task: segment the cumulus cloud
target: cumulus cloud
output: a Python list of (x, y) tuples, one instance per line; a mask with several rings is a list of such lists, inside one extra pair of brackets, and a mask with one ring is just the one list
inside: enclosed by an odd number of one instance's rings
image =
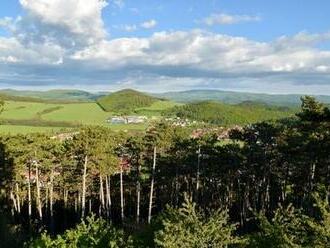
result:
[(242, 15), (231, 15), (223, 13), (214, 13), (216, 14), (212, 14), (209, 16), (200, 21), (200, 22), (205, 24), (209, 26), (218, 25), (227, 25), (245, 22), (254, 22), (259, 21), (262, 19), (258, 16)]
[[(221, 88), (254, 89), (261, 92), (262, 87), (275, 90), (277, 87), (315, 89), (330, 90), (330, 51), (320, 48), (318, 44), (330, 40), (330, 33), (313, 34), (304, 32), (291, 36), (284, 36), (269, 42), (261, 42), (242, 37), (238, 37), (199, 30), (183, 31), (159, 32), (145, 38), (122, 38), (110, 39), (105, 31), (101, 14), (107, 3), (99, 0), (20, 0), (26, 15), (15, 19), (7, 18), (0, 20), (0, 24), (12, 32), (11, 37), (0, 37), (0, 83), (39, 85), (55, 84), (62, 87), (77, 82), (86, 87), (108, 85), (115, 87), (126, 85), (142, 89), (165, 90), (196, 88)], [(141, 24), (121, 26), (128, 31), (133, 31), (139, 28), (153, 28), (157, 23), (154, 19)], [(249, 19), (240, 16), (241, 21)]]
[(330, 52), (326, 51), (318, 50), (313, 47), (305, 46), (293, 49), (292, 51), (291, 47), (295, 47), (296, 42), (295, 38), (291, 40), (291, 46), (288, 45), (280, 47), (279, 44), (280, 40), (269, 43), (256, 42), (245, 38), (211, 33), (196, 30), (189, 32), (162, 32), (156, 33), (148, 38), (124, 38), (107, 41), (106, 40), (95, 46), (91, 46), (74, 54), (71, 58), (83, 61), (102, 61), (102, 65), (107, 65), (112, 68), (121, 65), (139, 66), (143, 65), (149, 68), (178, 66), (182, 66), (183, 75), (189, 68), (211, 77), (219, 75), (223, 73), (242, 73), (247, 74), (285, 72), (303, 72), (314, 71), (317, 66), (330, 64)]
[(107, 7), (107, 2), (103, 0), (26, 0), (20, 0), (21, 5), (27, 14), (18, 21), (16, 33), (21, 39), (25, 39), (25, 42), (52, 42), (71, 47), (93, 44), (105, 38), (107, 34), (104, 28), (104, 25), (101, 14), (103, 8)]
[(150, 20), (142, 23), (141, 23), (140, 27), (141, 25), (142, 28), (149, 29), (156, 27), (157, 23), (157, 21), (153, 19)]

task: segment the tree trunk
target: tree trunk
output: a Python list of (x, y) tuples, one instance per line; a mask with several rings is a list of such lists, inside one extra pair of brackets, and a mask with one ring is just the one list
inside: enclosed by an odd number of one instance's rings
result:
[(150, 225), (151, 219), (152, 210), (153, 198), (154, 185), (155, 177), (156, 161), (157, 150), (155, 145), (154, 149), (153, 158), (152, 176), (151, 181), (150, 193), (149, 202), (148, 218), (148, 222)]
[(78, 211), (78, 201), (76, 196), (75, 198), (74, 206), (75, 210), (75, 213), (79, 212)]
[(107, 217), (110, 217), (111, 213), (111, 202), (110, 187), (110, 175), (108, 180), (108, 176), (105, 177), (106, 191), (106, 205), (107, 213)]
[(136, 223), (139, 224), (140, 220), (140, 201), (141, 191), (140, 174), (140, 165), (138, 165), (137, 172), (137, 179), (136, 192), (137, 196), (136, 215)]
[(123, 169), (122, 162), (121, 160), (120, 171), (120, 190), (121, 206), (121, 220), (124, 221), (124, 199), (123, 184)]
[(86, 154), (84, 161), (83, 179), (82, 182), (82, 199), (81, 204), (82, 218), (84, 218), (85, 214), (86, 195), (86, 181), (87, 167), (88, 161), (88, 157)]
[(16, 183), (16, 184), (16, 192), (17, 206), (17, 211), (20, 215), (20, 206), (21, 208), (20, 203), (21, 205), (20, 201), (19, 188), (18, 183)]
[(32, 211), (32, 207), (31, 192), (31, 167), (29, 163), (28, 183), (28, 213), (29, 219), (31, 219)]
[(67, 209), (68, 203), (67, 205), (68, 201), (68, 193), (69, 193), (67, 189), (64, 189), (64, 194), (63, 192), (64, 196), (63, 195), (64, 199), (64, 208)]
[(197, 166), (196, 181), (196, 190), (198, 193), (200, 185), (199, 179), (200, 177), (200, 165), (201, 149), (199, 145), (198, 151), (197, 154), (198, 152)]
[(51, 170), (50, 183), (49, 193), (50, 201), (50, 214), (52, 220), (53, 217), (53, 190), (54, 186), (53, 185), (54, 177), (54, 173), (53, 169)]
[(49, 204), (48, 206), (49, 198), (49, 187), (51, 186), (47, 185), (45, 188), (45, 212), (47, 215), (49, 208), (48, 210)]
[(103, 187), (103, 178), (101, 174), (99, 175), (100, 187), (100, 215), (102, 215), (102, 213), (105, 208), (104, 190)]
[(51, 233), (54, 233), (54, 225), (53, 208), (53, 191), (54, 187), (53, 183), (54, 179), (54, 171), (52, 167), (51, 171), (50, 180), (49, 197), (50, 202), (49, 203), (50, 207), (49, 205), (50, 211), (50, 225)]
[(36, 161), (35, 165), (36, 175), (36, 179), (37, 195), (37, 207), (38, 211), (39, 219), (42, 220), (42, 208), (41, 199), (40, 190), (39, 175), (38, 164)]
[(175, 180), (175, 207), (178, 207), (179, 199), (179, 171), (178, 164), (174, 165), (176, 166), (175, 168), (176, 172), (174, 173), (176, 173)]
[(17, 202), (14, 196), (13, 191), (14, 190), (10, 190), (10, 199), (11, 199), (13, 203), (14, 209), (12, 209), (12, 215), (16, 214), (14, 213), (19, 211), (16, 210), (18, 209), (17, 206)]
[(316, 164), (315, 161), (312, 165), (311, 169), (311, 173), (310, 186), (311, 191), (313, 191), (314, 187), (315, 169), (316, 171)]

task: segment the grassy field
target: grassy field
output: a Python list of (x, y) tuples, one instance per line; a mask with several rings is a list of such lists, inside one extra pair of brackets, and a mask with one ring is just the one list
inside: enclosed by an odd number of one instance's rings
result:
[(62, 121), (73, 122), (78, 124), (87, 125), (106, 125), (106, 119), (110, 117), (111, 114), (104, 112), (97, 104), (93, 103), (78, 103), (76, 104), (68, 104), (62, 105), (62, 108), (52, 112), (43, 115), (42, 118), (46, 120), (57, 121)]
[[(114, 130), (139, 130), (145, 130), (149, 123), (139, 124), (110, 124), (105, 121), (116, 113), (116, 111), (110, 112), (105, 112), (96, 102), (74, 103), (61, 103), (14, 101), (6, 101), (3, 112), (0, 115), (0, 133), (26, 133), (37, 132), (58, 131), (64, 128), (76, 128), (83, 125), (95, 125), (108, 127)], [(266, 106), (246, 103), (241, 105), (230, 105), (214, 102), (205, 102), (185, 105), (169, 101), (158, 100), (145, 107), (135, 108), (131, 115), (138, 115), (147, 116), (150, 121), (160, 119), (164, 111), (169, 116), (177, 115), (192, 120), (203, 121), (221, 125), (246, 124), (269, 119), (276, 119), (290, 116), (295, 112), (291, 109), (285, 110), (281, 110), (277, 108), (270, 108)]]
[(156, 116), (160, 116), (161, 112), (167, 109), (169, 109), (175, 106), (181, 106), (182, 104), (174, 102), (168, 101), (158, 101), (149, 106), (150, 107), (137, 108), (135, 111), (136, 113), (140, 115), (144, 115), (149, 117)]
[(57, 132), (63, 130), (63, 131), (68, 129), (64, 128), (54, 127), (40, 127), (26, 126), (0, 125), (0, 133), (5, 134), (24, 134), (42, 132)]
[[(59, 103), (44, 103), (26, 102), (6, 101), (3, 111), (0, 116), (0, 120), (17, 120), (19, 124), (13, 125), (0, 125), (0, 133), (29, 133), (34, 132), (57, 131), (62, 129), (70, 125), (95, 125), (106, 126), (114, 130), (144, 130), (148, 124), (112, 125), (105, 121), (113, 114), (110, 112), (104, 112), (95, 102), (85, 103), (71, 103), (67, 104)], [(154, 102), (150, 107), (137, 109), (136, 114), (149, 116), (158, 118), (162, 110), (173, 107), (176, 103), (164, 101)], [(28, 120), (34, 120), (36, 123), (44, 121), (57, 123), (57, 126), (51, 127), (32, 126), (29, 124), (24, 124), (24, 120), (27, 123), (32, 123)], [(63, 127), (58, 127), (61, 123), (57, 122), (63, 122)]]

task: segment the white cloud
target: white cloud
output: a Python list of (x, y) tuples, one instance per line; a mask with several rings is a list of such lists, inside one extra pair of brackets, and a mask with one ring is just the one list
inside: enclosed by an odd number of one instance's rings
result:
[[(270, 85), (274, 90), (276, 85), (296, 85), (323, 89), (330, 83), (330, 51), (320, 48), (319, 43), (330, 40), (330, 33), (313, 34), (302, 32), (292, 36), (283, 36), (271, 42), (260, 42), (242, 37), (237, 37), (198, 30), (184, 31), (159, 32), (144, 38), (124, 38), (110, 39), (105, 30), (101, 14), (107, 3), (99, 0), (20, 0), (23, 8), (27, 14), (16, 19), (6, 18), (0, 20), (0, 24), (12, 32), (11, 37), (0, 37), (0, 83), (7, 82), (20, 83), (36, 81), (40, 84), (80, 82), (88, 86), (92, 81), (99, 85), (108, 84), (110, 80), (116, 86), (123, 82), (144, 89), (166, 89), (164, 88), (177, 89), (204, 87), (221, 88), (229, 85), (244, 88), (247, 84), (250, 88)], [(140, 24), (116, 26), (127, 31), (134, 31), (140, 28), (151, 28), (158, 24), (154, 19)], [(249, 21), (248, 17), (235, 17), (241, 21)], [(233, 23), (234, 19), (229, 19), (221, 22)]]
[(124, 0), (111, 0), (112, 3), (117, 7), (121, 9), (124, 8), (125, 4)]
[(293, 50), (289, 48), (295, 44), (295, 39), (292, 39), (291, 46), (278, 47), (279, 40), (272, 43), (266, 43), (258, 42), (239, 37), (204, 32), (198, 30), (189, 32), (164, 32), (156, 33), (149, 38), (125, 38), (108, 41), (87, 48), (76, 53), (73, 58), (81, 60), (103, 60), (102, 64), (112, 67), (115, 65), (129, 64), (134, 65), (142, 65), (154, 67), (161, 66), (179, 66), (193, 68), (210, 74), (219, 72), (228, 73), (253, 73), (314, 71), (317, 65), (330, 64), (330, 52), (318, 50), (312, 47), (306, 46)]
[(101, 14), (103, 8), (107, 7), (107, 2), (103, 0), (25, 0), (20, 0), (21, 5), (28, 15), (22, 18), (20, 22), (18, 22), (17, 26), (19, 34), (25, 39), (32, 39), (34, 42), (38, 39), (43, 41), (48, 40), (52, 40), (53, 42), (64, 43), (63, 40), (72, 45), (86, 45), (95, 43), (105, 38), (107, 34), (104, 28), (104, 25)]
[(138, 28), (135, 24), (131, 25), (126, 24), (124, 25), (113, 25), (113, 28), (122, 30), (128, 32), (132, 32), (138, 30)]
[(134, 24), (127, 24), (117, 25), (113, 25), (114, 28), (118, 29), (128, 32), (138, 31), (139, 27), (146, 29), (150, 29), (154, 28), (157, 24), (157, 21), (156, 21), (152, 19), (152, 20), (147, 21), (139, 24), (138, 25)]
[(12, 22), (12, 18), (10, 17), (3, 17), (5, 18), (1, 18), (0, 21), (0, 27), (4, 27), (7, 28)]
[(200, 22), (205, 24), (209, 26), (218, 25), (227, 25), (245, 22), (254, 22), (259, 21), (262, 19), (258, 16), (242, 15), (231, 15), (223, 13), (214, 13), (216, 14), (211, 14), (211, 15), (205, 18), (201, 21)]
[(150, 20), (142, 23), (141, 23), (140, 27), (141, 25), (142, 28), (149, 29), (153, 28), (157, 26), (157, 21), (153, 19)]
[(21, 66), (28, 65), (32, 65), (55, 64), (65, 56), (65, 50), (59, 46), (51, 43), (37, 44), (31, 44), (27, 47), (20, 43), (17, 39), (13, 38), (0, 38), (0, 55), (2, 62), (11, 63), (18, 63), (23, 65)]

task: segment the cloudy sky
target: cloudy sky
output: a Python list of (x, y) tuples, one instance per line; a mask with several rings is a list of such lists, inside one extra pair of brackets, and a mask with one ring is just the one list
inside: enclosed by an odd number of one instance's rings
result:
[(33, 89), (68, 88), (78, 88), (93, 91), (132, 88), (155, 92), (194, 89), (216, 89), (253, 92), (286, 93), (330, 94), (330, 0), (278, 0), (274, 1), (256, 0), (88, 0), (0, 0), (0, 88)]

